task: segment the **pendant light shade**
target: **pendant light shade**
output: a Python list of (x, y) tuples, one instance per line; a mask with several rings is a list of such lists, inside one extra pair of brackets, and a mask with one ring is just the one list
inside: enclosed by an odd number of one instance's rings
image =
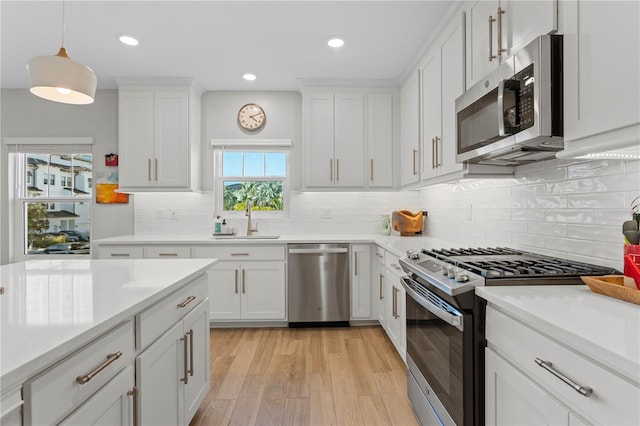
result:
[(69, 104), (89, 104), (94, 102), (97, 80), (95, 73), (88, 67), (69, 58), (64, 47), (64, 0), (63, 3), (63, 11), (62, 46), (56, 55), (48, 56), (39, 56), (31, 58), (26, 66), (29, 78), (30, 92), (38, 97), (57, 102)]

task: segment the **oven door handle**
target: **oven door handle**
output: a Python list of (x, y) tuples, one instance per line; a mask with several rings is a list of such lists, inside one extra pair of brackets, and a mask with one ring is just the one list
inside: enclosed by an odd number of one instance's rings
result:
[(448, 324), (455, 327), (460, 331), (464, 331), (464, 327), (462, 319), (462, 314), (455, 315), (439, 307), (415, 291), (412, 287), (407, 284), (407, 281), (411, 281), (411, 279), (407, 277), (402, 277), (401, 282), (407, 293), (411, 297), (419, 304), (429, 311), (431, 313), (444, 321)]

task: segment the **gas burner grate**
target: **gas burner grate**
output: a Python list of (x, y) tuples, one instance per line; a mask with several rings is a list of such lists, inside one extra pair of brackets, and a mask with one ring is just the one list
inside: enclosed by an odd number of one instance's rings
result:
[(504, 247), (497, 247), (495, 248), (465, 248), (437, 249), (427, 250), (423, 249), (422, 253), (438, 258), (458, 256), (487, 255), (487, 256), (498, 255), (521, 255), (523, 252)]
[(611, 269), (582, 263), (556, 259), (522, 259), (524, 260), (484, 261), (460, 262), (458, 266), (480, 275), (486, 278), (530, 277), (547, 276), (569, 276), (592, 275), (600, 275), (609, 273)]

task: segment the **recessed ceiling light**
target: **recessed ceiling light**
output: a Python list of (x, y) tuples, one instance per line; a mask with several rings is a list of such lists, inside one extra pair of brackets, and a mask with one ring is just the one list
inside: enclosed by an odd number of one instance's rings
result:
[(255, 74), (248, 73), (244, 73), (242, 77), (246, 80), (249, 81), (253, 81), (257, 78)]
[(341, 36), (332, 36), (328, 38), (327, 42), (328, 46), (334, 48), (338, 48), (342, 47), (345, 43), (344, 38)]
[(121, 43), (122, 43), (129, 46), (138, 46), (139, 44), (139, 40), (133, 36), (129, 34), (118, 34), (117, 37)]

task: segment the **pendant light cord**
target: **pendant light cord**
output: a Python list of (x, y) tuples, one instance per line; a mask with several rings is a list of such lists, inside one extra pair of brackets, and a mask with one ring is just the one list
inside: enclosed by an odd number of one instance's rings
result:
[(64, 0), (62, 0), (62, 32), (61, 43), (61, 47), (64, 47), (65, 26), (65, 5)]

